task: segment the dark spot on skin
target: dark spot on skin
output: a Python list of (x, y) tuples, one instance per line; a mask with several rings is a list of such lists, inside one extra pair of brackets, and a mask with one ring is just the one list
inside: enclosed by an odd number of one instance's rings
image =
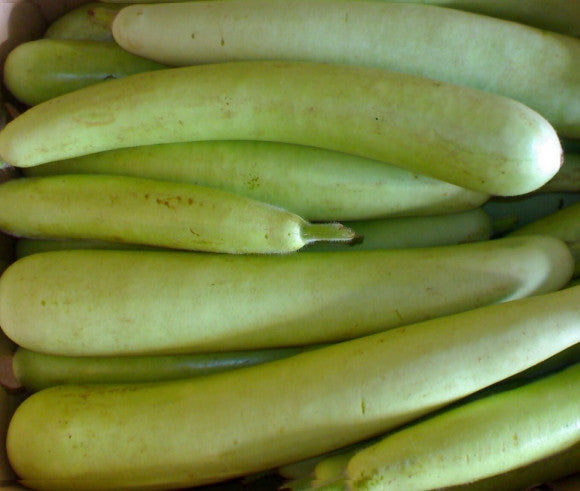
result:
[(176, 203), (180, 203), (182, 200), (181, 196), (173, 196), (175, 197), (161, 198), (156, 198), (156, 202), (161, 205), (163, 205), (170, 209), (175, 209), (176, 207)]
[(254, 176), (247, 180), (246, 184), (248, 188), (252, 190), (258, 188), (260, 185), (260, 180), (259, 176)]

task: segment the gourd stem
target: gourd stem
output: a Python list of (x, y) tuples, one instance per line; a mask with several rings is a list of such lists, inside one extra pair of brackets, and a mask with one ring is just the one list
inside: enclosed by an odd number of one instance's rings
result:
[(360, 239), (356, 232), (343, 224), (332, 222), (334, 223), (306, 223), (302, 229), (302, 238), (308, 243), (321, 241), (342, 242), (352, 242)]

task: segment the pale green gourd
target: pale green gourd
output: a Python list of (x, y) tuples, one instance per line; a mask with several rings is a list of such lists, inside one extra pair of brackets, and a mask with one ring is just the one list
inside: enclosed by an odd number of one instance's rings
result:
[[(377, 0), (393, 3), (418, 3), (435, 5), (488, 15), (566, 34), (576, 36), (580, 36), (580, 3), (576, 0), (505, 0), (501, 1), (493, 0)], [(142, 4), (149, 3), (172, 3), (176, 1), (188, 1), (190, 0), (102, 0), (106, 4), (117, 4), (121, 2), (125, 4), (138, 3)]]
[(22, 169), (25, 176), (39, 176), (68, 173), (120, 174), (198, 184), (224, 189), (287, 209), (309, 220), (356, 220), (396, 216), (431, 215), (458, 212), (478, 207), (489, 199), (487, 194), (470, 190), (374, 160), (319, 148), (263, 141), (219, 141), (211, 140), (132, 147), (97, 153)]
[(286, 253), (295, 251), (312, 242), (323, 240), (352, 241), (356, 236), (355, 232), (337, 223), (311, 223), (292, 213), (272, 205), (219, 189), (191, 184), (117, 175), (69, 174), (15, 179), (0, 185), (0, 231), (19, 237), (54, 239), (78, 239), (117, 242), (175, 249), (238, 254), (252, 253), (257, 254)]
[(569, 367), (518, 387), (474, 400), (393, 433), (355, 453), (345, 466), (346, 489), (360, 491), (381, 490), (421, 491), (428, 489), (437, 489), (463, 484), (504, 473), (567, 450), (580, 443), (580, 362)]
[(580, 138), (580, 39), (496, 18), (439, 6), (400, 2), (336, 0), (212, 0), (204, 1), (127, 6), (118, 13), (112, 24), (113, 36), (119, 45), (136, 54), (170, 65), (184, 65), (241, 60), (295, 60), (364, 65), (423, 76), (507, 96), (528, 105), (548, 119), (561, 135)]
[(110, 28), (107, 23), (102, 21), (103, 13), (113, 15), (126, 5), (122, 3), (114, 4), (109, 4), (100, 2), (89, 2), (72, 9), (58, 18), (49, 25), (44, 34), (44, 38), (49, 39), (80, 40), (86, 40), (106, 42), (114, 42)]
[(0, 132), (0, 157), (14, 166), (25, 167), (112, 149), (151, 144), (199, 140), (265, 140), (316, 146), (378, 160), (488, 194), (521, 194), (537, 189), (553, 177), (561, 166), (562, 148), (554, 128), (540, 115), (516, 101), (484, 92), (415, 76), (366, 67), (304, 62), (248, 61), (164, 69), (137, 74), (83, 88), (35, 106), (12, 121)]
[[(489, 214), (480, 208), (467, 211), (443, 215), (408, 217), (402, 217), (342, 223), (347, 227), (357, 230), (361, 238), (346, 245), (341, 243), (311, 244), (302, 248), (301, 252), (324, 251), (351, 251), (375, 249), (396, 249), (414, 247), (428, 247), (466, 243), (491, 239), (497, 225), (491, 221)], [(135, 244), (89, 240), (63, 239), (59, 240), (18, 238), (13, 245), (16, 257), (21, 258), (31, 254), (55, 250), (88, 249), (163, 249)]]
[(146, 59), (125, 51), (115, 43), (85, 40), (39, 39), (20, 44), (9, 53), (6, 59), (3, 72), (5, 85), (12, 95), (25, 104), (33, 105), (95, 83), (123, 77), (131, 74), (160, 69), (167, 66)]
[(211, 353), (158, 356), (106, 357), (72, 357), (48, 355), (18, 347), (10, 358), (10, 370), (18, 385), (28, 393), (35, 392), (53, 386), (65, 384), (157, 382), (163, 380), (181, 379), (198, 376), (203, 376), (228, 370), (237, 369), (288, 357), (302, 352), (305, 348), (290, 348)]
[(59, 386), (33, 394), (19, 407), (9, 426), (7, 442), (8, 455), (23, 484), (34, 489), (121, 489), (140, 486), (163, 490), (211, 483), (272, 468), (329, 451), (383, 433), (517, 373), (580, 342), (578, 287), (477, 309), (340, 343), (266, 364), (194, 379), (147, 384), (96, 386)]
[(527, 236), (456, 245), (414, 249), (303, 253), (279, 255), (241, 255), (162, 251), (76, 250), (45, 252), (24, 257), (11, 265), (0, 278), (0, 324), (5, 333), (20, 346), (39, 352), (73, 356), (105, 356), (154, 353), (159, 354), (228, 351), (324, 343), (343, 340), (435, 317), (559, 289), (567, 283), (572, 275), (573, 259), (568, 248), (561, 240), (546, 236)]

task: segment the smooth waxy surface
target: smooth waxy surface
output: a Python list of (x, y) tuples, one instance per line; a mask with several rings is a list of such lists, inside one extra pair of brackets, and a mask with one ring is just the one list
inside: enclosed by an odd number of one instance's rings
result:
[(113, 24), (113, 36), (122, 47), (137, 54), (171, 65), (184, 65), (248, 59), (303, 60), (371, 66), (418, 75), (500, 94), (516, 99), (540, 112), (563, 134), (572, 137), (580, 137), (580, 70), (576, 64), (580, 54), (580, 39), (537, 29), (520, 24), (458, 10), (429, 5), (372, 1), (326, 0), (227, 0), (129, 6), (119, 12)]
[(580, 442), (580, 362), (567, 368), (519, 387), (487, 396), (440, 414), (395, 433), (355, 454), (346, 465), (346, 479), (353, 490), (381, 490), (386, 488), (396, 490), (421, 490), (429, 488), (442, 488), (466, 483), (506, 472), (565, 450)]
[(72, 356), (161, 353), (230, 350), (327, 342), (350, 338), (438, 316), (557, 289), (568, 281), (572, 273), (573, 259), (566, 245), (555, 237), (525, 237), (419, 249), (305, 253), (274, 256), (243, 255), (239, 256), (181, 252), (86, 250), (46, 252), (25, 257), (13, 264), (0, 278), (0, 324), (8, 336), (21, 346), (35, 351)]
[(167, 69), (133, 75), (84, 88), (37, 105), (8, 124), (0, 134), (0, 156), (12, 165), (26, 167), (95, 152), (148, 144), (198, 140), (220, 140), (237, 139), (277, 141), (322, 147), (386, 162), (472, 189), (494, 194), (521, 194), (537, 188), (554, 176), (561, 164), (562, 148), (553, 127), (537, 113), (513, 100), (471, 89), (404, 74), (364, 67), (302, 62), (235, 62)]
[(493, 225), (489, 214), (481, 208), (477, 208), (463, 212), (440, 215), (405, 217), (399, 217), (351, 222), (343, 222), (345, 226), (356, 228), (358, 234), (365, 239), (360, 242), (355, 242), (350, 244), (328, 243), (318, 243), (305, 246), (304, 251), (338, 250), (349, 251), (364, 249), (430, 247), (466, 243), (491, 239), (493, 231)]
[[(463, 10), (470, 12), (479, 13), (517, 22), (574, 36), (580, 36), (580, 4), (575, 0), (519, 0), (515, 2), (509, 1), (483, 0), (386, 0), (392, 3), (418, 3), (435, 5)], [(172, 3), (177, 0), (103, 0), (104, 3), (114, 4), (151, 3)]]
[[(486, 0), (420, 0), (413, 3), (424, 3), (459, 9), (500, 18), (562, 33), (567, 35), (580, 36), (580, 3), (575, 0), (528, 0), (508, 1)], [(408, 0), (387, 0), (392, 1), (400, 1), (408, 4)]]
[(320, 148), (261, 141), (230, 141), (186, 142), (134, 147), (92, 154), (23, 169), (25, 175), (34, 176), (69, 173), (97, 173), (120, 174), (199, 184), (220, 188), (273, 204), (292, 211), (309, 220), (357, 220), (390, 216), (425, 215), (456, 212), (478, 207), (489, 199), (487, 194), (473, 191), (378, 161)]
[(568, 486), (574, 485), (574, 476), (576, 476), (580, 459), (580, 443), (577, 444), (565, 451), (557, 453), (548, 457), (505, 473), (487, 478), (471, 483), (449, 487), (449, 491), (495, 491), (499, 489), (526, 489), (535, 486), (541, 482), (550, 482), (566, 491)]
[(509, 234), (511, 236), (517, 236), (539, 234), (551, 235), (567, 242), (575, 259), (575, 263), (574, 276), (580, 276), (580, 202), (576, 202), (568, 205), (559, 210), (537, 219), (517, 229)]
[[(374, 249), (397, 249), (409, 247), (428, 247), (466, 243), (490, 239), (495, 227), (488, 214), (481, 207), (463, 212), (429, 216), (399, 217), (371, 220), (361, 220), (354, 222), (344, 222), (345, 226), (356, 230), (362, 239), (357, 239), (350, 243), (335, 242), (315, 243), (307, 245), (300, 252), (319, 251), (352, 251)], [(20, 258), (35, 253), (58, 250), (85, 249), (151, 249), (151, 247), (115, 242), (110, 242), (66, 239), (62, 240), (33, 239), (19, 238), (14, 245), (16, 257)]]
[(96, 15), (96, 11), (104, 11), (112, 15), (125, 6), (121, 3), (116, 5), (107, 4), (103, 2), (88, 2), (77, 7), (62, 15), (48, 26), (44, 34), (44, 38), (52, 39), (81, 40), (87, 40), (109, 42), (114, 41), (111, 33), (110, 26), (102, 22), (100, 17)]
[(108, 42), (77, 40), (40, 39), (21, 44), (9, 53), (4, 66), (4, 82), (9, 91), (24, 104), (33, 105), (92, 84), (150, 70), (167, 68), (163, 65), (126, 52), (114, 43)]
[(12, 358), (12, 367), (13, 373), (22, 388), (29, 392), (37, 391), (52, 386), (66, 384), (154, 382), (164, 380), (181, 379), (250, 366), (283, 358), (300, 353), (303, 348), (291, 348), (195, 354), (187, 355), (113, 357), (68, 357), (47, 355), (18, 347)]
[(274, 206), (219, 189), (191, 184), (125, 176), (70, 174), (15, 179), (0, 185), (0, 229), (12, 235), (34, 238), (99, 240), (187, 250), (238, 254), (245, 253), (284, 253), (296, 251), (308, 243), (320, 240), (351, 240), (356, 236), (353, 231), (337, 223), (311, 224), (295, 214)]
[(344, 446), (390, 429), (534, 365), (580, 341), (578, 287), (440, 318), (315, 350), (267, 364), (196, 379), (153, 384), (114, 386), (62, 386), (39, 392), (25, 401), (13, 418), (8, 432), (8, 450), (12, 464), (26, 485), (39, 489), (119, 489), (132, 486), (149, 486), (164, 489), (207, 483), (271, 468)]

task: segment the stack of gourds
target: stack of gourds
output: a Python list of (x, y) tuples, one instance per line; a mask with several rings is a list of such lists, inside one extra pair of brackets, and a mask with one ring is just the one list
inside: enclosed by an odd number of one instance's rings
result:
[[(7, 450), (11, 465), (24, 485), (36, 489), (178, 489), (269, 473), (281, 476), (287, 489), (438, 489), (448, 487), (515, 489), (575, 472), (580, 467), (580, 287), (574, 283), (579, 270), (580, 210), (577, 177), (580, 131), (580, 2), (554, 2), (553, 15), (528, 16), (535, 2), (481, 2), (481, 12), (468, 12), (469, 7), (374, 0), (210, 0), (140, 4), (95, 2), (76, 9), (52, 24), (42, 39), (21, 44), (10, 53), (4, 67), (5, 85), (18, 112), (0, 132), (0, 158), (19, 175), (0, 185), (0, 231), (16, 240), (16, 256), (0, 277), (0, 328), (19, 347), (8, 360), (4, 383), (15, 382), (27, 394), (8, 427)], [(561, 192), (573, 202), (556, 212), (539, 207), (528, 225), (509, 214), (510, 202)], [(493, 202), (506, 202), (507, 215), (494, 218), (486, 207)]]

